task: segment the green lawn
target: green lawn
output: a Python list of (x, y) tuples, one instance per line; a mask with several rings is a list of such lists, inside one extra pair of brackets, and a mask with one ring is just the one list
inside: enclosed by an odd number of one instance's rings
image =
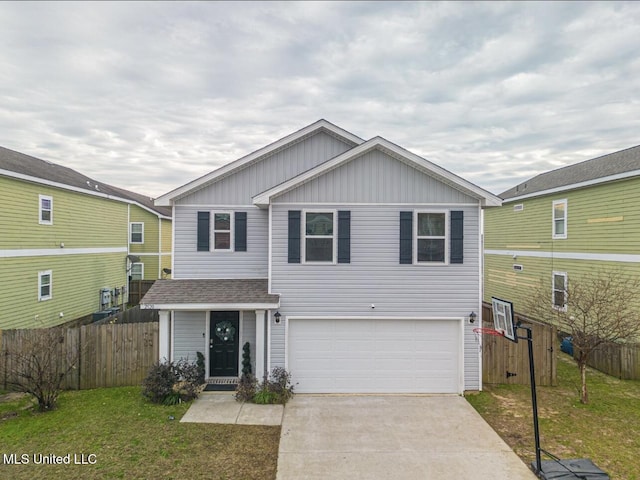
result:
[[(274, 479), (276, 472), (280, 427), (273, 427), (178, 423), (189, 406), (184, 404), (172, 407), (153, 405), (143, 400), (138, 386), (69, 392), (62, 393), (57, 410), (42, 414), (23, 409), (28, 402), (23, 401), (0, 404), (0, 478), (31, 479), (53, 478), (57, 480), (83, 478), (90, 479), (116, 478), (135, 479), (161, 478), (166, 479), (208, 478), (213, 479)], [(33, 454), (64, 456), (70, 454), (71, 465), (33, 465)], [(28, 455), (30, 461), (28, 465), (6, 465), (4, 454)], [(95, 461), (94, 465), (73, 465), (75, 453), (77, 462)]]
[[(564, 353), (559, 353), (557, 374), (558, 387), (537, 387), (539, 422), (542, 448), (563, 459), (576, 458), (589, 458), (615, 480), (640, 480), (640, 381), (624, 381), (606, 375), (592, 369), (588, 370), (589, 405), (582, 405), (579, 401), (579, 373), (574, 361)], [(485, 386), (485, 391), (477, 395), (468, 396), (468, 400), (485, 419), (528, 465), (535, 457), (530, 390), (528, 386), (505, 385), (501, 386)]]

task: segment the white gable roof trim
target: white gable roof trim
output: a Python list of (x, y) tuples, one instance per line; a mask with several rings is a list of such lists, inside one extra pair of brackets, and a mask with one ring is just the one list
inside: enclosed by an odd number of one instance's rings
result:
[(271, 203), (272, 199), (288, 192), (374, 149), (378, 149), (391, 156), (466, 194), (479, 200), (482, 206), (499, 206), (503, 203), (500, 198), (433, 163), (396, 145), (381, 137), (375, 137), (333, 158), (316, 167), (309, 170), (253, 197), (253, 204), (261, 208), (265, 208)]
[(155, 202), (156, 206), (171, 206), (174, 201), (204, 187), (209, 184), (222, 179), (229, 175), (250, 164), (291, 145), (307, 137), (319, 132), (323, 131), (337, 138), (351, 143), (354, 145), (359, 145), (363, 143), (363, 139), (323, 119), (318, 121), (266, 146), (217, 169), (212, 172), (157, 198)]

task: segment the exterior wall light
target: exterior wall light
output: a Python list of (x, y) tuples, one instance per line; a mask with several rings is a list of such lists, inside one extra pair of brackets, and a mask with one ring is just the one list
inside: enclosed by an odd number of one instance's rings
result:
[(474, 324), (477, 317), (477, 315), (473, 310), (468, 316), (469, 319), (469, 323), (473, 324), (473, 322)]
[(281, 320), (281, 315), (279, 311), (276, 311), (275, 315), (274, 313), (274, 323), (276, 324), (280, 324)]

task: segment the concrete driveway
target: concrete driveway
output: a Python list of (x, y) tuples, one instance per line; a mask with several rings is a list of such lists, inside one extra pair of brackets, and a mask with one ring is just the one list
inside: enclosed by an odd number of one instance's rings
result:
[(285, 407), (279, 451), (277, 480), (304, 479), (444, 479), (531, 480), (537, 478), (462, 396), (328, 396), (296, 395)]

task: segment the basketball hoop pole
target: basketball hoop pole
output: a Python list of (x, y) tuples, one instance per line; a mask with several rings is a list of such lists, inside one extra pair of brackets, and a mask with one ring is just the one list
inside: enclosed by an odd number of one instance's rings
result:
[(532, 331), (531, 327), (522, 326), (519, 322), (515, 328), (526, 330), (526, 337), (517, 337), (527, 341), (528, 345), (529, 366), (533, 417), (535, 444), (536, 466), (536, 475), (540, 475), (542, 471), (541, 458), (541, 453), (539, 429), (536, 388), (533, 349)]

